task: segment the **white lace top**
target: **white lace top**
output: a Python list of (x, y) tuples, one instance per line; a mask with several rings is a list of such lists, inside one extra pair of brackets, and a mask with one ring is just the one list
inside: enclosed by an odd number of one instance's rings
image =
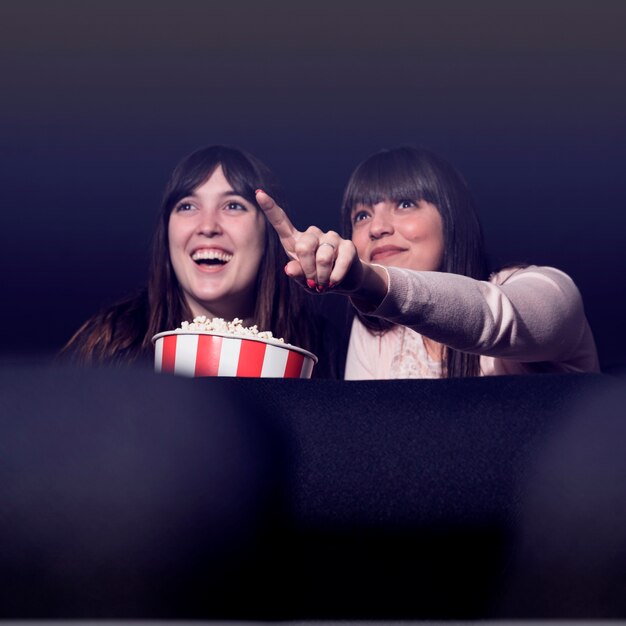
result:
[(431, 358), (426, 349), (422, 335), (404, 326), (397, 326), (388, 332), (398, 336), (395, 343), (390, 369), (390, 378), (398, 379), (413, 378), (440, 378), (442, 373), (442, 363)]

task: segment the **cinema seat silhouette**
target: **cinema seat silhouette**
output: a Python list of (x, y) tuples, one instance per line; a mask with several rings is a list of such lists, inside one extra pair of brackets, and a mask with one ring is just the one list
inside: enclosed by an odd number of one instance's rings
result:
[[(546, 598), (530, 603), (539, 547), (549, 546), (545, 531), (574, 535), (586, 526), (573, 523), (566, 509), (572, 503), (558, 494), (559, 474), (549, 469), (567, 467), (568, 454), (579, 459), (577, 443), (561, 452), (558, 444), (575, 422), (594, 427), (592, 401), (613, 392), (614, 379), (602, 375), (537, 375), (434, 381), (339, 382), (319, 380), (185, 379), (145, 371), (74, 370), (54, 367), (6, 368), (0, 371), (0, 616), (4, 618), (175, 618), (175, 619), (478, 619), (491, 617), (567, 616), (567, 607)], [(615, 485), (626, 485), (623, 464), (609, 464), (597, 478)], [(598, 616), (598, 594), (580, 599), (576, 617)], [(615, 597), (602, 597), (603, 616), (625, 617)], [(563, 566), (571, 584), (582, 581), (579, 564), (570, 559)], [(598, 442), (612, 431), (608, 419), (596, 421)], [(620, 572), (608, 567), (597, 569), (598, 575), (612, 581)], [(562, 505), (560, 517), (544, 505), (553, 497)], [(581, 461), (575, 480), (585, 474), (585, 463), (593, 463), (593, 455)], [(544, 460), (556, 449), (565, 466)], [(530, 523), (545, 514), (546, 526)], [(618, 531), (609, 545), (619, 545)]]

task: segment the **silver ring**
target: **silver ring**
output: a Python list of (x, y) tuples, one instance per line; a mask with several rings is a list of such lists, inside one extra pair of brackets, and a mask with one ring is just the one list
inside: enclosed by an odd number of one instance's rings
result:
[(318, 245), (318, 249), (325, 245), (329, 246), (333, 248), (333, 250), (336, 250), (336, 246), (333, 244), (329, 242), (323, 242)]

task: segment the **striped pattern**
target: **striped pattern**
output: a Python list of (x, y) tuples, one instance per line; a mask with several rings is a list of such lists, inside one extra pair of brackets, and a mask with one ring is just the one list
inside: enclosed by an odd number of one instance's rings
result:
[(172, 333), (158, 338), (155, 342), (155, 371), (191, 377), (214, 376), (277, 378), (311, 378), (314, 360), (306, 355), (296, 351), (262, 342), (232, 337), (224, 337), (213, 335)]

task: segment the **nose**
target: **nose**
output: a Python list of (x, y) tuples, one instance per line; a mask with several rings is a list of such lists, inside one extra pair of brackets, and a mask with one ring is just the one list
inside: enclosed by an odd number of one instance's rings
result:
[(371, 240), (376, 240), (386, 236), (391, 235), (394, 231), (392, 220), (388, 210), (384, 207), (375, 206), (373, 209), (372, 217), (369, 224), (369, 236)]
[(222, 233), (222, 229), (219, 211), (210, 209), (202, 211), (200, 220), (198, 224), (198, 233), (207, 237), (213, 237)]

